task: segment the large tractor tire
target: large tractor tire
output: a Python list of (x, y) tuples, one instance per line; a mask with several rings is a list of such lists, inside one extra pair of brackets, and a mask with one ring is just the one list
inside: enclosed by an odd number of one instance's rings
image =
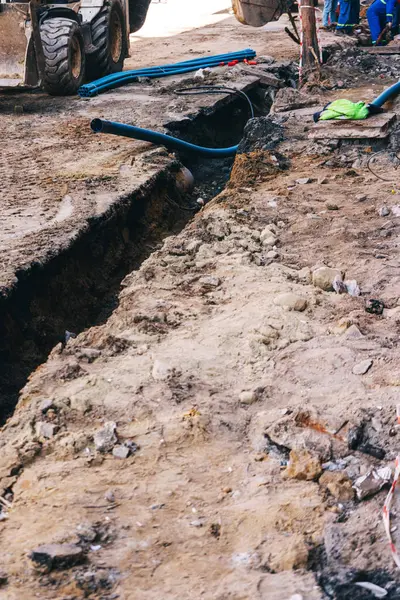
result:
[(127, 54), (127, 49), (128, 45), (127, 40), (126, 26), (123, 9), (119, 0), (107, 0), (101, 10), (94, 18), (91, 24), (92, 39), (92, 43), (96, 50), (87, 56), (87, 79), (91, 80), (102, 77), (109, 74), (121, 71), (123, 67), (124, 60)]
[(84, 81), (85, 73), (85, 61), (84, 40), (79, 25), (75, 21), (65, 18), (50, 18), (41, 25), (40, 32), (45, 62), (42, 86), (47, 93), (57, 96), (75, 94)]

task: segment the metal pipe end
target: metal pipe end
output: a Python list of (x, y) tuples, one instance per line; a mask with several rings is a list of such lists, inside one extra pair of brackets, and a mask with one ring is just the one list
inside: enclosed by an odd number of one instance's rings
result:
[(90, 125), (93, 132), (97, 133), (102, 132), (103, 128), (103, 123), (101, 119), (97, 118), (92, 120)]

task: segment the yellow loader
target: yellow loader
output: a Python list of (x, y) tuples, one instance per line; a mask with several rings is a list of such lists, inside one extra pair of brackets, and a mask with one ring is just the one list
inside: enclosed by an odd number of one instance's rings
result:
[(129, 33), (137, 31), (144, 23), (151, 0), (36, 0), (18, 1), (0, 0), (0, 87), (25, 86), (35, 87), (40, 86), (51, 95), (73, 95), (84, 81), (98, 78), (111, 73), (121, 71), (129, 50)]

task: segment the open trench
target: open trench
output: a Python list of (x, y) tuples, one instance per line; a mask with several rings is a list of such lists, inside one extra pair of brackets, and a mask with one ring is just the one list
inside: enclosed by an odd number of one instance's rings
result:
[[(208, 160), (192, 156), (178, 156), (133, 193), (125, 195), (104, 214), (91, 219), (84, 231), (65, 248), (44, 263), (32, 262), (28, 269), (16, 272), (17, 284), (0, 297), (0, 423), (4, 423), (14, 410), (21, 390), (32, 372), (44, 361), (55, 344), (65, 342), (66, 332), (78, 333), (91, 326), (104, 322), (116, 307), (121, 282), (128, 273), (137, 268), (158, 247), (165, 236), (179, 232), (200, 207), (199, 198), (206, 202), (220, 192), (228, 180), (233, 159)], [(238, 142), (248, 117), (248, 106), (242, 99), (232, 96), (228, 103), (223, 103), (213, 112), (201, 112), (189, 120), (168, 124), (173, 135), (194, 143), (207, 146), (229, 146)], [(184, 192), (178, 182), (184, 164), (193, 174), (195, 182), (192, 192)], [(260, 91), (254, 87), (250, 93), (256, 108)]]

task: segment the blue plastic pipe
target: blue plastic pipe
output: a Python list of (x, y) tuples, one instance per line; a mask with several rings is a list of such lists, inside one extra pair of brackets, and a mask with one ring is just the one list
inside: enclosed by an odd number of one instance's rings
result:
[(221, 62), (228, 63), (234, 60), (242, 61), (254, 58), (256, 54), (254, 50), (250, 49), (246, 49), (240, 51), (203, 58), (172, 64), (114, 73), (102, 78), (84, 85), (79, 88), (78, 93), (81, 97), (91, 97), (111, 89), (137, 81), (139, 77), (148, 78), (156, 78), (187, 73), (203, 68), (220, 66)]
[(100, 119), (95, 119), (91, 121), (91, 129), (96, 133), (107, 133), (149, 142), (158, 145), (163, 145), (170, 149), (175, 150), (188, 152), (193, 152), (200, 156), (211, 158), (223, 158), (235, 156), (238, 146), (234, 146), (225, 148), (209, 148), (196, 145), (173, 137), (165, 134), (129, 125), (119, 123)]
[(400, 92), (400, 81), (399, 81), (393, 85), (382, 92), (376, 99), (371, 102), (371, 104), (379, 108), (381, 108), (383, 104), (385, 104), (388, 100), (394, 96), (399, 94)]

